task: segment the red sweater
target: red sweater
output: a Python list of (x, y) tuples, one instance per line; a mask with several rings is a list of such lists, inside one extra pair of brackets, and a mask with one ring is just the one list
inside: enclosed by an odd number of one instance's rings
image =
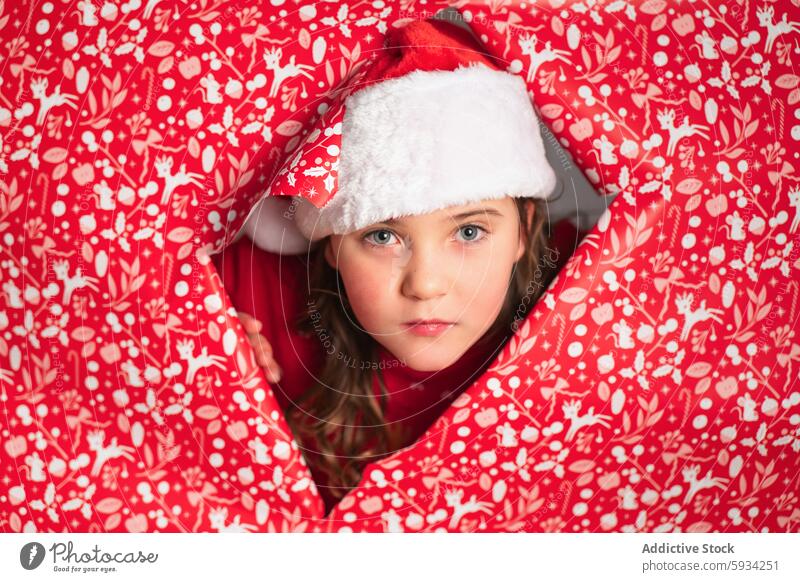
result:
[[(312, 385), (326, 355), (324, 345), (315, 334), (302, 335), (291, 325), (307, 304), (307, 264), (305, 255), (279, 255), (256, 248), (250, 239), (243, 237), (212, 258), (236, 309), (248, 313), (263, 322), (262, 333), (271, 344), (275, 360), (283, 371), (282, 380), (273, 385), (277, 401), (284, 411)], [(402, 447), (414, 443), (461, 393), (480, 377), (502, 347), (473, 345), (454, 365), (437, 372), (423, 372), (399, 365), (391, 353), (379, 346), (380, 361), (384, 362), (383, 372), (389, 397), (385, 417), (387, 422), (402, 422), (407, 435)], [(577, 232), (564, 220), (556, 230), (551, 240), (562, 253), (558, 262), (562, 264), (571, 251)], [(314, 478), (328, 509), (336, 502), (325, 485), (325, 476), (314, 473)], [(373, 393), (379, 394), (376, 380)]]

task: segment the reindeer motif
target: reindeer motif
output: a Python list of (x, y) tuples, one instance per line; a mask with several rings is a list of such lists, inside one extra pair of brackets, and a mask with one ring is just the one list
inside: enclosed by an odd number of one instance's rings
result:
[(794, 32), (800, 32), (800, 22), (788, 21), (786, 12), (784, 13), (781, 20), (776, 23), (773, 22), (774, 12), (774, 6), (766, 6), (756, 9), (756, 13), (758, 20), (760, 26), (767, 28), (767, 38), (765, 46), (765, 53), (770, 53), (773, 45), (776, 39), (783, 34)]
[(695, 495), (701, 490), (716, 487), (724, 489), (729, 479), (720, 477), (712, 477), (711, 468), (701, 480), (697, 478), (700, 471), (700, 466), (696, 464), (682, 469), (682, 475), (684, 479), (689, 485), (687, 493), (684, 499), (684, 504), (689, 503)]
[(580, 416), (579, 412), (582, 406), (581, 402), (573, 399), (563, 404), (562, 408), (565, 418), (571, 421), (570, 427), (565, 436), (565, 440), (571, 440), (581, 428), (598, 424), (610, 429), (610, 424), (606, 421), (612, 418), (608, 415), (594, 413), (594, 405), (590, 407), (585, 415)]
[(200, 179), (203, 175), (196, 173), (186, 171), (186, 164), (181, 164), (179, 170), (176, 174), (172, 174), (173, 159), (169, 156), (156, 157), (155, 166), (157, 176), (164, 179), (165, 184), (162, 191), (161, 204), (166, 204), (173, 192), (178, 187), (193, 184), (200, 187), (202, 186)]
[(96, 459), (91, 470), (91, 475), (95, 476), (99, 474), (102, 467), (109, 460), (120, 457), (133, 461), (134, 457), (130, 454), (134, 451), (133, 447), (118, 444), (116, 436), (112, 438), (111, 442), (108, 446), (104, 446), (105, 434), (105, 430), (93, 430), (86, 435), (90, 450), (96, 452)]
[(190, 339), (178, 341), (176, 345), (180, 359), (188, 361), (187, 368), (186, 384), (191, 384), (197, 372), (201, 369), (213, 366), (223, 369), (225, 368), (224, 364), (225, 360), (223, 357), (215, 355), (209, 355), (207, 346), (203, 346), (200, 355), (194, 356), (194, 341)]
[(710, 127), (699, 124), (689, 124), (688, 116), (684, 116), (682, 123), (677, 127), (674, 125), (676, 113), (675, 109), (667, 109), (658, 111), (657, 116), (661, 129), (666, 129), (669, 133), (669, 138), (667, 150), (667, 156), (672, 156), (678, 143), (682, 138), (691, 136), (696, 134), (705, 139), (709, 137), (707, 131)]
[(62, 281), (64, 286), (63, 298), (62, 303), (68, 304), (74, 291), (87, 287), (95, 291), (99, 291), (97, 284), (98, 278), (81, 275), (82, 268), (78, 267), (74, 276), (69, 277), (69, 263), (65, 260), (60, 260), (53, 263), (53, 267), (57, 280)]
[(789, 198), (789, 206), (796, 211), (790, 226), (790, 232), (794, 233), (800, 226), (800, 187), (796, 187), (789, 190), (788, 194)]
[(447, 506), (453, 508), (453, 514), (449, 523), (450, 528), (456, 527), (460, 521), (466, 514), (480, 511), (491, 515), (491, 504), (477, 501), (477, 495), (474, 493), (466, 503), (461, 502), (464, 493), (463, 489), (450, 490), (445, 492), (445, 498)]
[(721, 319), (718, 315), (724, 312), (720, 309), (706, 307), (706, 299), (702, 300), (699, 307), (695, 310), (692, 310), (692, 305), (694, 301), (694, 293), (688, 292), (675, 298), (675, 302), (678, 313), (684, 316), (684, 325), (681, 333), (680, 340), (683, 341), (687, 339), (691, 330), (695, 324), (711, 319), (719, 323), (723, 323)]
[(520, 37), (518, 41), (522, 54), (528, 56), (530, 60), (530, 64), (526, 78), (529, 83), (533, 80), (540, 66), (545, 63), (560, 60), (566, 63), (571, 62), (566, 58), (569, 53), (568, 51), (559, 49), (553, 49), (550, 41), (546, 41), (543, 50), (536, 52), (536, 46), (539, 42), (536, 35), (532, 33), (524, 37)]
[(228, 509), (225, 507), (218, 507), (210, 511), (208, 515), (211, 527), (221, 533), (249, 533), (257, 530), (257, 526), (245, 523), (240, 523), (241, 518), (238, 514), (230, 524), (225, 524), (228, 514)]
[(77, 109), (77, 105), (74, 101), (78, 96), (66, 93), (61, 95), (60, 90), (60, 84), (57, 84), (52, 94), (47, 95), (48, 79), (43, 77), (38, 77), (31, 80), (30, 86), (33, 97), (39, 100), (40, 106), (36, 122), (37, 125), (42, 125), (50, 109), (65, 104), (73, 109)]
[(274, 47), (264, 51), (263, 58), (267, 69), (274, 71), (274, 76), (269, 93), (269, 97), (276, 97), (280, 86), (288, 79), (298, 75), (302, 75), (309, 79), (313, 79), (313, 77), (308, 71), (313, 69), (310, 65), (296, 64), (296, 55), (291, 55), (288, 64), (284, 65), (279, 64), (282, 57), (282, 50), (280, 47), (274, 48)]

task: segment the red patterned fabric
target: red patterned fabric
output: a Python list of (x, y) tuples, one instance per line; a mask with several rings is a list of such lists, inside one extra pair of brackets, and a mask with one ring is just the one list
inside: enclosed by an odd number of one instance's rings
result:
[(726, 3), (709, 7), (664, 2), (537, 5), (456, 3), (489, 52), (525, 77), (543, 119), (599, 192), (619, 195), (494, 362), (413, 445), (368, 467), (363, 482), (323, 518), (324, 507), (207, 254), (227, 244), (264, 188), (339, 86), (411, 11), (440, 9), (436, 3), (319, 3), (282, 8), (203, 0), (143, 6), (135, 11), (110, 2), (78, 12), (5, 2), (0, 20), (5, 56), (0, 78), (0, 462), (0, 523), (4, 531), (790, 531), (799, 530), (800, 404), (797, 322), (799, 193), (797, 168), (799, 80), (790, 63), (800, 17), (795, 4)]

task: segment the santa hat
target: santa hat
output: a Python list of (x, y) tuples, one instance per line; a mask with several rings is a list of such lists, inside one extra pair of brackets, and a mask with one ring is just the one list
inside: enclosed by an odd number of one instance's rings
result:
[(392, 218), (429, 213), (446, 207), (505, 197), (547, 198), (556, 184), (556, 175), (547, 160), (536, 116), (523, 79), (500, 69), (485, 54), (467, 30), (441, 20), (417, 21), (388, 33), (384, 47), (341, 88), (330, 107), (323, 107), (315, 124), (274, 178), (267, 194), (252, 210), (243, 228), (258, 247), (286, 255), (307, 252), (309, 243), (333, 234), (346, 234)]

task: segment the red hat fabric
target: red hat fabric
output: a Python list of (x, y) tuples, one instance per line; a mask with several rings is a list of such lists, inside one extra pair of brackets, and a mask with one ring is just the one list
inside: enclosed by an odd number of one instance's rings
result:
[(390, 30), (385, 41), (385, 48), (370, 67), (362, 80), (363, 86), (375, 82), (403, 76), (415, 70), (426, 71), (451, 71), (463, 66), (480, 63), (492, 68), (499, 69), (491, 55), (487, 55), (468, 30), (444, 20), (429, 19), (421, 21), (415, 21), (404, 27)]
[(384, 49), (364, 65), (341, 92), (332, 106), (322, 111), (319, 119), (271, 184), (267, 197), (253, 208), (244, 229), (260, 248), (289, 255), (307, 251), (309, 242), (334, 234), (345, 234), (391, 218), (429, 213), (442, 208), (508, 196), (546, 198), (556, 185), (556, 175), (547, 160), (536, 116), (523, 79), (498, 68), (466, 30), (447, 21), (417, 21), (388, 33)]

